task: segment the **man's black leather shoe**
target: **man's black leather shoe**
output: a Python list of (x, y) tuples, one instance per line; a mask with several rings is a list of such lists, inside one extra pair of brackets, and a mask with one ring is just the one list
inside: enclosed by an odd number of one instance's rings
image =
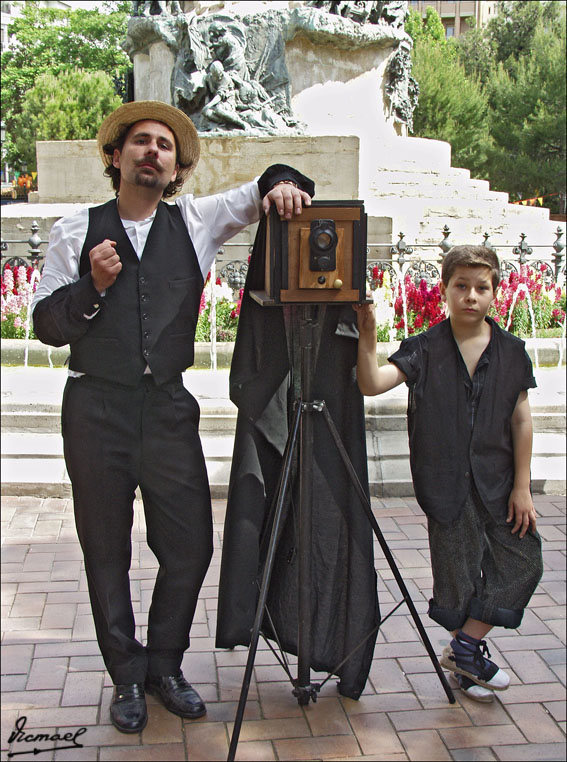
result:
[(110, 715), (112, 723), (120, 732), (127, 733), (137, 733), (142, 731), (146, 725), (148, 720), (144, 689), (142, 684), (123, 684), (114, 686), (113, 700), (110, 707)]
[(147, 677), (145, 687), (147, 692), (158, 697), (169, 711), (181, 717), (193, 719), (203, 716), (206, 712), (206, 707), (199, 695), (185, 679), (181, 672), (175, 676)]

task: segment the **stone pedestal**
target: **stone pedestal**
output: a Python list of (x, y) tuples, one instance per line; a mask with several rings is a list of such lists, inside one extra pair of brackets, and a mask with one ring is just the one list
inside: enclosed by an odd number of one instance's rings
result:
[(174, 63), (174, 56), (170, 48), (163, 42), (154, 42), (146, 52), (137, 54), (134, 58), (134, 100), (159, 100), (171, 104), (171, 74)]
[[(201, 138), (201, 157), (196, 170), (181, 191), (199, 196), (212, 194), (244, 183), (259, 175), (271, 164), (282, 163), (291, 165), (316, 181), (318, 199), (357, 199), (359, 191), (359, 138), (355, 136), (325, 136), (205, 137)], [(103, 167), (95, 140), (78, 141), (42, 141), (37, 143), (39, 203), (98, 203), (106, 201), (114, 195), (108, 178), (103, 175)]]

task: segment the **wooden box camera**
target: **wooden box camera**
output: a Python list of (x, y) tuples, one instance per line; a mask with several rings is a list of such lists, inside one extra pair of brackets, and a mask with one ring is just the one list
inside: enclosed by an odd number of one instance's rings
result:
[(251, 292), (251, 296), (262, 305), (294, 303), (355, 303), (366, 301), (366, 276), (367, 220), (362, 200), (348, 201), (314, 201), (310, 207), (304, 207), (302, 213), (288, 221), (280, 217), (273, 206), (268, 217), (266, 242), (264, 290)]

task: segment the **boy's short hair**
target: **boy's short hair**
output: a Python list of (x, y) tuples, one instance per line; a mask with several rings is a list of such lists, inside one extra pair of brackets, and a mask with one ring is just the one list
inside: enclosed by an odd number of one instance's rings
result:
[(463, 245), (452, 247), (444, 258), (442, 266), (442, 283), (447, 286), (457, 267), (488, 267), (491, 271), (491, 275), (493, 290), (496, 291), (501, 279), (501, 274), (499, 261), (495, 252), (487, 247), (480, 245)]

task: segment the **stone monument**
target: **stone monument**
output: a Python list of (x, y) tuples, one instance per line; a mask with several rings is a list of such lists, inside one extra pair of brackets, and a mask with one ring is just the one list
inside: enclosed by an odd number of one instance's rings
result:
[(284, 135), (289, 134), (336, 134), (338, 119), (342, 129), (353, 135), (353, 123), (373, 122), (375, 135), (385, 129), (400, 135), (409, 123), (417, 98), (417, 86), (410, 73), (411, 40), (403, 29), (408, 2), (315, 2), (185, 2), (185, 13), (180, 12), (179, 3), (161, 3), (162, 8), (141, 12), (139, 5), (130, 21), (124, 46), (134, 63), (134, 99), (158, 98), (185, 110), (202, 134)]
[[(201, 135), (201, 161), (186, 190), (201, 195), (232, 187), (262, 172), (267, 165), (277, 162), (292, 164), (316, 181), (317, 199), (363, 199), (369, 216), (369, 241), (389, 242), (402, 230), (408, 243), (439, 244), (444, 224), (449, 224), (453, 243), (480, 242), (486, 230), (496, 243), (515, 244), (523, 231), (532, 245), (551, 244), (556, 234), (547, 209), (509, 205), (507, 194), (490, 191), (487, 181), (470, 179), (469, 171), (452, 167), (449, 143), (409, 136), (419, 88), (411, 75), (411, 40), (403, 29), (408, 7), (406, 0), (334, 1), (317, 0), (260, 2), (209, 0), (190, 2), (134, 2), (124, 46), (134, 62), (134, 99), (157, 99), (178, 106), (192, 118)], [(38, 142), (39, 201), (95, 203), (107, 200), (112, 194), (102, 173), (94, 141)]]

